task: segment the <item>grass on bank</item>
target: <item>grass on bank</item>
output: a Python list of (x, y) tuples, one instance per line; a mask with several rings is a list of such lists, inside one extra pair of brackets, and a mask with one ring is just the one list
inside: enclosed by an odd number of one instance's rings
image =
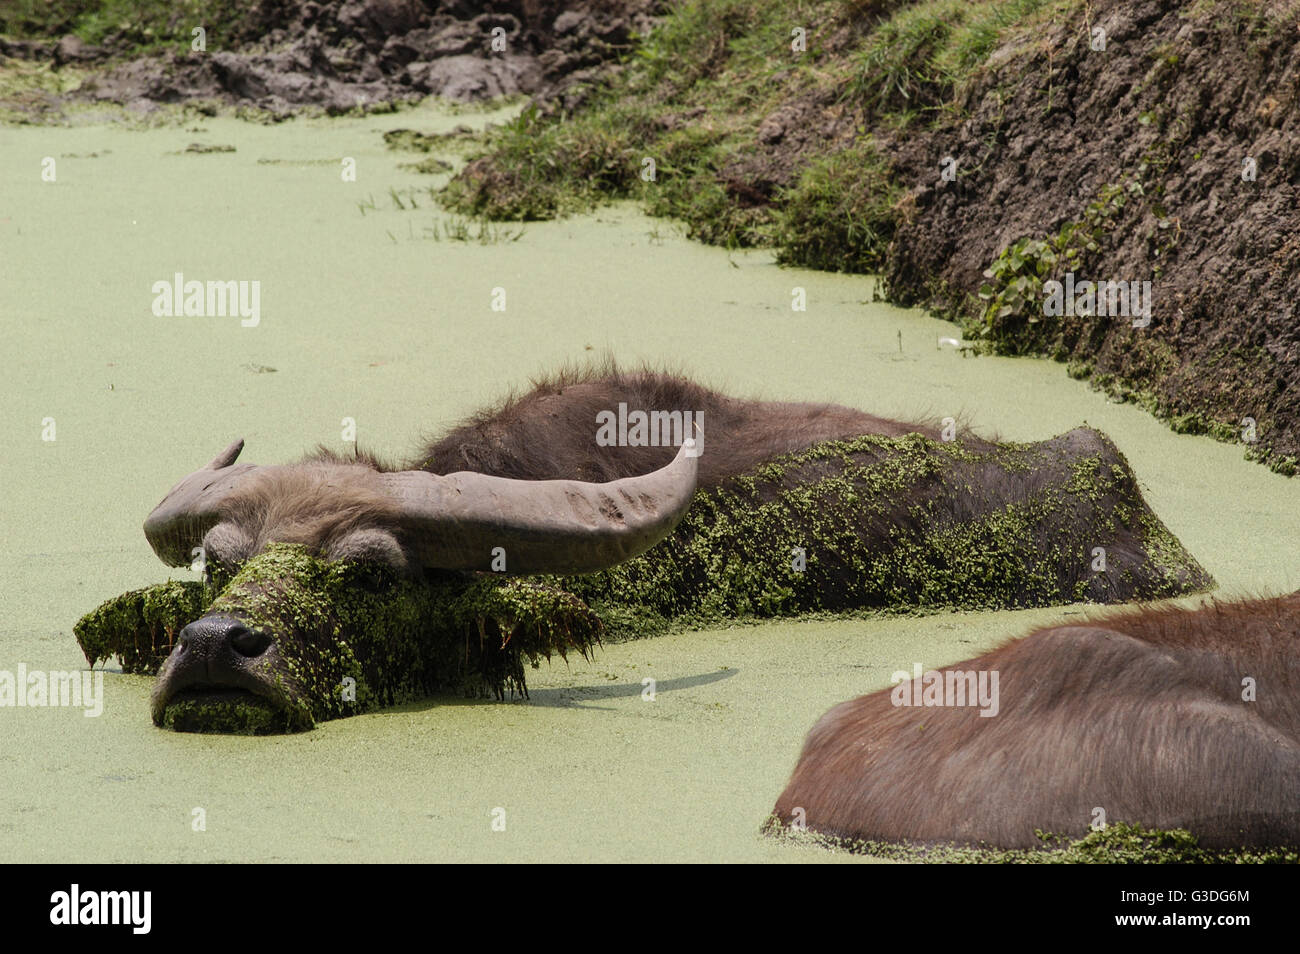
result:
[[(906, 6), (886, 16), (887, 4), (854, 2), (773, 3), (756, 0), (680, 1), (628, 60), (627, 69), (573, 113), (528, 111), (488, 136), (487, 152), (447, 186), (443, 201), (461, 214), (507, 219), (547, 219), (590, 209), (604, 201), (636, 198), (653, 215), (678, 219), (692, 238), (727, 247), (773, 247), (781, 262), (847, 272), (878, 271), (892, 233), (903, 190), (891, 176), (888, 160), (865, 129), (883, 116), (903, 126), (921, 109), (944, 107), (1010, 30), (1023, 28), (1040, 12), (1068, 6), (1075, 0), (1014, 0), (1010, 3), (938, 0)], [(765, 118), (794, 105), (782, 135), (800, 139), (799, 150), (775, 149), (758, 137)], [(842, 119), (828, 138), (807, 127), (829, 113)]]
[(963, 82), (1000, 46), (1007, 32), (1028, 22), (1043, 8), (1068, 6), (1048, 0), (1004, 0), (1000, 2), (972, 3), (967, 0), (935, 0), (902, 8), (870, 34), (863, 46), (851, 56), (852, 78), (848, 87), (853, 98), (879, 115), (937, 108), (951, 102)]
[(168, 46), (189, 48), (194, 27), (204, 28), (210, 46), (218, 45), (222, 38), (234, 39), (248, 36), (255, 5), (237, 0), (7, 0), (0, 8), (0, 33), (18, 38), (54, 38), (72, 33), (88, 43), (98, 45), (115, 34), (130, 52), (145, 52)]

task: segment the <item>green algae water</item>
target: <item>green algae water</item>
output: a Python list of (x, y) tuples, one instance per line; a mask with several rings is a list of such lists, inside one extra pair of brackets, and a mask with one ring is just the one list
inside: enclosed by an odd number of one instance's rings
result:
[[(1300, 485), (1243, 460), (1241, 448), (1174, 434), (1136, 407), (1111, 404), (1050, 362), (964, 357), (938, 340), (955, 334), (952, 325), (875, 302), (869, 279), (777, 268), (767, 253), (732, 253), (684, 241), (670, 225), (622, 206), (559, 222), (482, 228), (441, 213), (427, 191), (445, 181), (402, 168), (423, 155), (388, 151), (382, 133), (405, 127), (434, 133), (495, 118), (423, 107), (411, 112), (265, 126), (212, 117), (142, 130), (115, 125), (0, 129), (0, 296), (6, 375), (0, 386), (10, 432), (0, 469), (0, 672), (84, 669), (71, 627), (84, 612), (130, 588), (196, 575), (159, 564), (142, 536), (141, 522), (170, 486), (240, 436), (252, 463), (287, 462), (320, 443), (341, 451), (350, 425), (363, 446), (396, 457), (543, 370), (596, 355), (671, 365), (729, 393), (775, 399), (832, 400), (890, 417), (951, 416), (1007, 440), (1042, 440), (1086, 423), (1106, 432), (1130, 461), (1154, 510), (1230, 596), (1288, 592), (1300, 586)], [(786, 781), (808, 728), (832, 704), (888, 685), (891, 672), (967, 659), (1042, 623), (1080, 618), (1074, 608), (740, 626), (620, 643), (528, 672), (531, 700), (499, 702), (440, 697), (325, 724), (306, 734), (260, 738), (178, 734), (155, 729), (149, 717), (150, 678), (106, 670), (100, 716), (69, 707), (0, 708), (0, 826), (10, 859), (35, 861), (688, 860), (828, 861), (846, 857), (760, 837), (759, 828)], [(156, 316), (155, 285), (186, 280), (259, 282), (258, 318)]]

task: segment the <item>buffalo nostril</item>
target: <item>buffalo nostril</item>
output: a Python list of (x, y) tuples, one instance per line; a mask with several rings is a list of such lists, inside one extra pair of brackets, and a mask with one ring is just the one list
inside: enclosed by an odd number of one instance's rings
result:
[(185, 626), (180, 632), (177, 637), (176, 644), (179, 651), (184, 652), (191, 648), (191, 644), (201, 636), (198, 626), (198, 620)]
[(230, 643), (237, 652), (246, 657), (256, 657), (264, 653), (271, 643), (271, 639), (263, 633), (251, 630), (241, 625), (237, 625), (231, 629), (229, 636)]
[(262, 655), (273, 642), (271, 636), (257, 632), (234, 618), (218, 615), (204, 617), (185, 626), (178, 635), (175, 651), (178, 656), (192, 655), (200, 659), (214, 660), (236, 656), (252, 658)]

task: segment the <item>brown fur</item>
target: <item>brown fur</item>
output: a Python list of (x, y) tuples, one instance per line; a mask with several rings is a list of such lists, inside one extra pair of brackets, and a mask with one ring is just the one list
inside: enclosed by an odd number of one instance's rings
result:
[[(977, 708), (894, 706), (890, 688), (840, 704), (814, 726), (775, 812), (787, 824), (802, 807), (809, 828), (845, 838), (924, 843), (982, 843), (1010, 848), (1038, 846), (1035, 829), (1078, 837), (1087, 832), (1098, 807), (1110, 822), (1130, 822), (1163, 829), (1188, 828), (1208, 847), (1300, 844), (1300, 592), (1286, 597), (1210, 604), (1196, 610), (1164, 608), (1101, 616), (1078, 625), (1046, 627), (979, 658), (941, 669), (999, 672), (1000, 713), (982, 718)], [(1257, 702), (1242, 701), (1245, 677), (1256, 680)]]
[[(210, 561), (236, 566), (270, 540), (308, 544), (331, 559), (378, 559), (412, 575), (418, 573), (389, 501), (370, 484), (377, 472), (422, 468), (440, 474), (465, 471), (525, 480), (572, 478), (599, 482), (648, 473), (670, 462), (676, 449), (668, 446), (607, 447), (597, 444), (597, 415), (625, 403), (630, 410), (700, 412), (704, 433), (699, 485), (708, 492), (741, 475), (753, 476), (763, 461), (831, 439), (916, 432), (937, 440), (940, 432), (931, 423), (905, 424), (835, 404), (755, 401), (732, 398), (678, 375), (646, 368), (626, 372), (609, 361), (535, 380), (531, 390), (481, 412), (431, 444), (413, 461), (395, 465), (363, 451), (346, 457), (321, 447), (297, 466), (274, 468), (232, 493), (221, 526), (204, 540)], [(928, 530), (954, 528), (1039, 499), (1020, 543), (1026, 564), (1088, 528), (1104, 525), (1109, 572), (1093, 573), (1086, 559), (1064, 560), (1040, 573), (1026, 571), (1011, 575), (1013, 585), (991, 593), (999, 605), (1030, 606), (1072, 598), (1111, 602), (1168, 594), (1172, 582), (1185, 589), (1212, 582), (1194, 563), (1171, 573), (1145, 549), (1141, 522), (1132, 516), (1110, 524), (1110, 514), (1149, 512), (1124, 457), (1103, 434), (1084, 427), (1022, 450), (1024, 469), (1010, 469), (977, 455), (995, 445), (962, 431), (963, 446), (975, 454), (968, 462), (944, 463), (910, 483), (907, 494), (873, 501), (870, 507), (839, 515), (843, 534), (862, 540), (862, 548), (827, 548), (801, 582), (816, 609), (848, 609), (899, 601), (963, 603), (964, 593), (935, 594), (932, 579), (895, 578), (889, 591), (864, 592), (860, 557), (863, 550), (883, 554), (915, 544)], [(784, 469), (780, 477), (733, 486), (714, 505), (755, 508), (773, 503), (781, 491), (844, 475), (847, 460), (831, 456)], [(1108, 492), (1042, 504), (1044, 490), (1065, 487), (1077, 462), (1094, 456), (1107, 479)], [(891, 452), (885, 447), (864, 447), (847, 466), (865, 465)], [(824, 524), (830, 514), (811, 510), (790, 514), (798, 520)], [(678, 607), (691, 593), (662, 594)]]
[(320, 446), (296, 465), (264, 468), (242, 483), (222, 503), (223, 524), (204, 541), (210, 562), (235, 567), (271, 541), (305, 544), (332, 559), (378, 558), (402, 564), (404, 558), (393, 541), (401, 535), (394, 504), (372, 480), (376, 473), (420, 468), (438, 474), (467, 471), (524, 480), (573, 479), (601, 482), (648, 473), (669, 463), (677, 450), (672, 447), (602, 447), (596, 443), (598, 411), (615, 411), (621, 401), (631, 410), (703, 412), (706, 444), (700, 463), (699, 486), (712, 487), (782, 453), (802, 449), (824, 440), (869, 434), (896, 435), (918, 431), (937, 438), (937, 430), (929, 424), (906, 425), (835, 404), (749, 401), (730, 398), (677, 375), (645, 368), (625, 373), (610, 359), (533, 380), (529, 393), (509, 395), (501, 404), (479, 413), (430, 445), (412, 462), (392, 462), (360, 449), (348, 456)]
[(361, 532), (377, 528), (397, 532), (400, 508), (375, 482), (376, 469), (366, 463), (334, 463), (320, 458), (308, 466), (269, 467), (256, 470), (223, 501), (223, 524), (232, 534), (207, 540), (210, 560), (236, 565), (272, 542), (305, 544), (333, 559), (355, 554), (353, 549), (341, 550)]
[(610, 361), (532, 381), (533, 389), (521, 396), (511, 395), (499, 405), (479, 413), (427, 447), (423, 454), (407, 466), (444, 474), (462, 470), (530, 480), (566, 478), (600, 482), (646, 473), (668, 464), (675, 452), (671, 447), (601, 447), (596, 444), (597, 414), (625, 403), (629, 409), (703, 412), (704, 454), (700, 459), (699, 486), (711, 488), (780, 454), (804, 449), (818, 442), (870, 434), (890, 436), (919, 432), (938, 440), (939, 432), (931, 423), (905, 424), (835, 404), (744, 400), (729, 397), (677, 375), (644, 368), (627, 372)]

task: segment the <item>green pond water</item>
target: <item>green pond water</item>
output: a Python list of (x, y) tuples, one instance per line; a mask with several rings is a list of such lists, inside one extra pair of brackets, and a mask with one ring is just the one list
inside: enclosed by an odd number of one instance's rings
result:
[[(953, 326), (873, 301), (870, 280), (777, 268), (769, 255), (704, 248), (629, 207), (511, 230), (496, 244), (440, 240), (448, 224), (427, 196), (404, 192), (442, 182), (399, 167), (417, 157), (386, 151), (381, 133), (400, 126), (435, 131), (493, 118), (424, 108), (406, 113), (261, 126), (224, 118), (135, 130), (105, 123), (58, 128), (0, 127), (0, 304), (5, 358), (0, 386), (8, 437), (0, 461), (0, 670), (85, 668), (71, 628), (81, 614), (124, 590), (192, 573), (160, 565), (142, 536), (141, 521), (172, 483), (242, 435), (250, 462), (284, 463), (319, 443), (343, 449), (341, 420), (353, 417), (362, 444), (396, 456), (548, 367), (597, 354), (671, 364), (721, 389), (757, 397), (834, 400), (890, 416), (955, 415), (1010, 440), (1045, 439), (1086, 421), (1108, 433), (1130, 459), (1155, 510), (1233, 596), (1300, 588), (1300, 485), (1243, 460), (1241, 448), (1174, 434), (1136, 407), (1111, 404), (1050, 362), (966, 357), (936, 344)], [(153, 728), (147, 708), (151, 679), (106, 671), (104, 713), (93, 719), (72, 708), (0, 708), (0, 834), (7, 859), (32, 861), (681, 860), (828, 861), (844, 856), (766, 841), (757, 831), (788, 777), (807, 729), (832, 704), (888, 685), (892, 671), (957, 662), (1046, 621), (1078, 619), (1081, 606), (1050, 610), (742, 626), (604, 647), (592, 661), (555, 662), (529, 674), (532, 700), (501, 703), (442, 698), (326, 724), (304, 735), (264, 738), (176, 735)], [(260, 281), (260, 323), (243, 328), (238, 317), (155, 317), (153, 284), (179, 272), (188, 279)], [(234, 152), (186, 153), (193, 143), (235, 146)], [(342, 181), (342, 158), (356, 159), (357, 182)], [(794, 287), (806, 289), (807, 312), (791, 311)], [(56, 182), (41, 181), (44, 157), (55, 159)], [(641, 698), (644, 677), (658, 681), (654, 702)], [(494, 288), (505, 289), (506, 311), (492, 310)], [(493, 830), (494, 810), (504, 809), (505, 831)]]

